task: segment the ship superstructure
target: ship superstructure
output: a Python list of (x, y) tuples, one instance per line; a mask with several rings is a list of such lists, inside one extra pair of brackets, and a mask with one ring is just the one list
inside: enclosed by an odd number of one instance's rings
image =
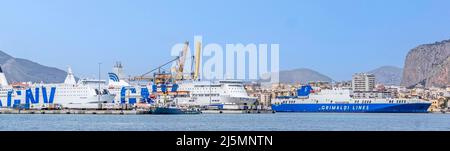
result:
[(196, 101), (190, 103), (190, 100), (182, 99), (184, 100), (176, 100), (181, 104), (190, 104), (202, 106), (215, 105), (227, 104), (240, 105), (253, 105), (256, 101), (256, 97), (250, 97), (245, 90), (243, 82), (238, 80), (221, 80), (217, 81), (184, 81), (179, 83), (179, 91), (186, 91), (190, 92), (190, 96)]
[(0, 99), (2, 107), (6, 107), (23, 106), (27, 108), (47, 108), (57, 106), (64, 108), (94, 109), (101, 108), (101, 104), (106, 103), (111, 103), (113, 100), (115, 95), (111, 94), (106, 87), (106, 81), (83, 79), (76, 82), (75, 78), (70, 67), (69, 66), (67, 76), (64, 83), (45, 84), (41, 83), (27, 84), (20, 87), (14, 87), (1, 92), (0, 94), (6, 93), (6, 96), (2, 94)]

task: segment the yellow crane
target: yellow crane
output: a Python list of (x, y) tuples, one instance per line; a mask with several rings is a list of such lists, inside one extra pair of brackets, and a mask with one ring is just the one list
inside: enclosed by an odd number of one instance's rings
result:
[(197, 42), (196, 45), (195, 63), (195, 68), (193, 80), (199, 80), (199, 75), (201, 56), (201, 48), (202, 46), (201, 42)]
[[(189, 47), (189, 43), (190, 42), (186, 41), (182, 51), (179, 56), (161, 65), (154, 69), (150, 70), (150, 71), (145, 73), (140, 76), (137, 76), (129, 80), (136, 81), (145, 80), (149, 81), (152, 80), (156, 80), (155, 75), (165, 75), (167, 76), (164, 77), (168, 78), (167, 75), (161, 73), (161, 69), (165, 66), (175, 61), (177, 61), (177, 65), (175, 67), (171, 68), (171, 75), (174, 77), (169, 77), (174, 79), (175, 80), (183, 80), (185, 79), (184, 74), (184, 68), (188, 52)], [(196, 48), (195, 56), (193, 56), (193, 64), (195, 61), (195, 68), (192, 72), (190, 78), (190, 79), (194, 80), (198, 80), (199, 79), (201, 55), (201, 42), (197, 42), (195, 46)], [(148, 77), (147, 75), (154, 72), (157, 71), (157, 74), (156, 74), (152, 77)]]
[(184, 67), (186, 59), (189, 46), (189, 42), (187, 41), (186, 40), (185, 45), (183, 49), (178, 58), (178, 69), (176, 69), (176, 80), (183, 80), (184, 78), (183, 73), (184, 75), (183, 71), (184, 73)]

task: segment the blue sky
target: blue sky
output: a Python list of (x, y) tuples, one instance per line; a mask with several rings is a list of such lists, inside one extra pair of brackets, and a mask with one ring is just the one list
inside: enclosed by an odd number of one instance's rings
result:
[(195, 35), (202, 35), (205, 43), (280, 43), (280, 69), (310, 68), (330, 76), (336, 80), (350, 79), (354, 72), (367, 71), (385, 65), (403, 66), (405, 56), (409, 50), (420, 44), (450, 39), (450, 1), (446, 0), (328, 0), (311, 0), (307, 1), (297, 0), (246, 0), (221, 0), (214, 1), (208, 0), (97, 0), (0, 0), (0, 49), (16, 57), (29, 59), (47, 65), (64, 69), (70, 64), (78, 76), (95, 76), (97, 72), (97, 63), (102, 61), (105, 72), (110, 69), (115, 61), (122, 61), (128, 74), (141, 74), (170, 59), (170, 50), (173, 45), (187, 40), (192, 41)]

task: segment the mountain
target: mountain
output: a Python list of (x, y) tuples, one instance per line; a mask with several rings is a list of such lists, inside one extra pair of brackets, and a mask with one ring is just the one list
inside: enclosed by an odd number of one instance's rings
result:
[(299, 83), (297, 82), (303, 83), (307, 83), (313, 81), (326, 81), (331, 82), (332, 80), (331, 78), (316, 71), (309, 69), (305, 68), (301, 68), (299, 69), (280, 71), (280, 83)]
[(450, 40), (444, 40), (444, 41), (431, 44), (427, 44), (421, 45), (413, 49), (408, 53), (405, 61), (405, 65), (403, 73), (403, 78), (401, 83), (403, 86), (410, 87), (420, 84), (426, 87), (443, 87), (450, 84)]
[(24, 59), (19, 58), (15, 58), (9, 55), (2, 51), (0, 51), (0, 64), (4, 72), (9, 83), (18, 82), (36, 82), (55, 83), (59, 83), (64, 82), (65, 77), (67, 73), (65, 71), (55, 68), (46, 66)]
[(374, 74), (376, 78), (376, 82), (379, 83), (386, 85), (396, 85), (396, 86), (400, 85), (402, 77), (403, 71), (403, 69), (401, 68), (396, 67), (392, 66), (383, 66), (378, 68), (368, 72), (368, 73), (373, 74)]

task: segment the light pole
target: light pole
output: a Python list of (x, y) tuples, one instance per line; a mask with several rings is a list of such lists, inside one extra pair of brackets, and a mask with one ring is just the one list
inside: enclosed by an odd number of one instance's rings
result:
[(98, 72), (99, 70), (98, 74), (99, 72), (98, 77), (98, 93), (99, 91), (98, 98), (98, 106), (101, 110), (101, 95), (102, 93), (101, 88), (101, 84), (100, 86), (101, 82), (101, 64), (103, 63), (99, 63), (98, 62), (99, 66), (98, 70), (99, 68)]
[(212, 87), (211, 89), (212, 85), (212, 81), (210, 79), (209, 84), (210, 84), (209, 87), (209, 98), (210, 106), (212, 104), (212, 100), (211, 95), (212, 91), (211, 93), (212, 89), (211, 91)]

